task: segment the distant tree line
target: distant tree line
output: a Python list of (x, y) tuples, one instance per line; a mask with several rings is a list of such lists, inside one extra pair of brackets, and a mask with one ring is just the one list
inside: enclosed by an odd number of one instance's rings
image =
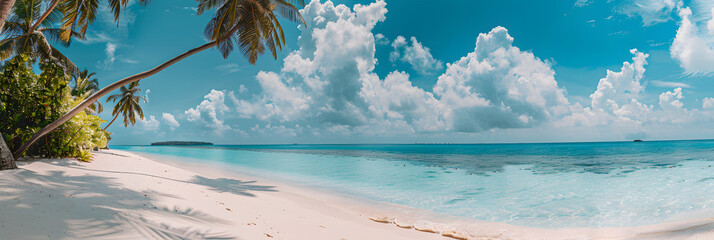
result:
[(209, 142), (191, 141), (167, 141), (163, 142), (156, 142), (150, 144), (152, 145), (212, 145), (214, 144)]

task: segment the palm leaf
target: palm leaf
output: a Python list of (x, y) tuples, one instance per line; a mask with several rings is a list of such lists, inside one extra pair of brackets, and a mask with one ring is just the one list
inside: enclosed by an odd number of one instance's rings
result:
[(67, 41), (71, 38), (75, 28), (80, 27), (78, 32), (82, 35), (85, 35), (88, 25), (90, 24), (96, 19), (96, 15), (99, 4), (99, 0), (66, 0), (61, 9), (64, 14), (63, 21), (61, 28), (63, 31), (61, 35), (63, 40)]
[[(65, 41), (61, 36), (62, 32), (66, 31), (65, 30), (58, 28), (44, 28), (37, 30), (43, 33), (51, 42), (60, 44), (65, 47), (69, 47), (71, 43), (71, 37), (69, 40)], [(74, 38), (81, 39), (81, 40), (85, 39), (84, 35), (81, 34), (77, 32), (72, 31), (70, 35)]]
[(79, 69), (69, 58), (64, 55), (59, 51), (53, 47), (51, 47), (52, 51), (52, 57), (58, 60), (60, 64), (64, 67), (65, 71), (65, 74), (70, 75), (70, 76), (75, 72), (79, 71)]
[(200, 15), (207, 11), (212, 10), (218, 7), (219, 6), (225, 6), (227, 1), (236, 1), (234, 0), (196, 0), (199, 2), (197, 8), (197, 14)]
[(304, 20), (298, 9), (295, 5), (304, 6), (304, 0), (295, 0), (290, 2), (283, 0), (275, 0), (274, 2), (277, 11), (280, 16), (290, 21), (299, 23), (300, 24), (306, 25)]
[(217, 42), (216, 47), (224, 58), (227, 58), (237, 45), (241, 52), (251, 64), (255, 64), (259, 55), (263, 54), (266, 48), (270, 50), (273, 57), (277, 59), (277, 51), (282, 49), (285, 43), (285, 36), (281, 25), (273, 12), (275, 11), (281, 16), (291, 21), (306, 24), (295, 5), (304, 6), (304, 0), (198, 0), (198, 15), (213, 9), (217, 9), (204, 30), (204, 37)]
[(4, 42), (0, 43), (0, 60), (4, 60), (7, 59), (13, 55), (15, 41), (12, 40), (4, 41), (8, 39), (3, 39), (2, 41)]

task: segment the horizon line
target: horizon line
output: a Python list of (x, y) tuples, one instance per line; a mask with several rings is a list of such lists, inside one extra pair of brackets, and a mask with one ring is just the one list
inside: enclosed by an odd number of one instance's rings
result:
[[(564, 144), (587, 143), (621, 143), (636, 142), (633, 140), (641, 140), (639, 139), (635, 139), (631, 140), (623, 140), (601, 141), (562, 141), (540, 142), (485, 142), (481, 143), (473, 142), (455, 142), (451, 143), (447, 142), (439, 143), (430, 143), (426, 142), (422, 143), (406, 143), (402, 142), (388, 143), (267, 143), (245, 144), (225, 144), (211, 143), (215, 146), (261, 146), (284, 145), (496, 145), (519, 144)], [(654, 142), (666, 142), (689, 141), (712, 141), (714, 138), (705, 138), (703, 139), (666, 139), (644, 140), (639, 143)], [(147, 144), (108, 144), (108, 146), (151, 146), (151, 143)], [(185, 141), (183, 140), (170, 140), (173, 141)]]

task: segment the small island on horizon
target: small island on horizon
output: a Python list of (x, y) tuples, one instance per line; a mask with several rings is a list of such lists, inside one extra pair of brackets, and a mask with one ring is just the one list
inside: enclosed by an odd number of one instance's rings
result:
[(151, 143), (152, 146), (157, 145), (179, 145), (183, 146), (192, 145), (190, 146), (197, 145), (212, 145), (214, 144), (209, 142), (193, 141), (166, 141), (162, 142), (157, 142)]

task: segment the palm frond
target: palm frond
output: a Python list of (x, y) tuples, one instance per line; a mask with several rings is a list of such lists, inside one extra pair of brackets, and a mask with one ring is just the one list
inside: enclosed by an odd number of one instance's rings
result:
[[(135, 123), (137, 114), (142, 119), (144, 119), (144, 115), (140, 105), (139, 101), (144, 100), (142, 101), (147, 102), (144, 97), (137, 95), (140, 93), (139, 82), (133, 82), (126, 86), (121, 86), (119, 94), (112, 95), (107, 98), (107, 102), (112, 101), (119, 99), (113, 110), (112, 115), (117, 117), (117, 114), (122, 114), (124, 121), (124, 125), (126, 128), (129, 124), (134, 125)], [(89, 82), (96, 81), (97, 80), (93, 80)]]
[(120, 94), (116, 94), (112, 95), (111, 94), (108, 98), (107, 96), (106, 102), (108, 103), (110, 101), (114, 102), (118, 99), (120, 99), (122, 95)]
[[(63, 40), (68, 41), (77, 27), (79, 27), (78, 31), (81, 35), (85, 34), (88, 26), (96, 19), (96, 15), (99, 4), (99, 0), (65, 0), (65, 3), (61, 6), (61, 10), (64, 14), (63, 21), (61, 28), (64, 30), (61, 35)], [(120, 1), (118, 0), (110, 0), (110, 4), (113, 1)]]
[(69, 77), (70, 76), (75, 72), (79, 71), (79, 69), (69, 58), (64, 55), (58, 50), (55, 48), (50, 46), (52, 50), (51, 53), (53, 58), (54, 58), (62, 65), (65, 70), (65, 75), (66, 73)]
[(39, 31), (43, 33), (51, 42), (55, 43), (60, 44), (65, 47), (69, 47), (71, 43), (71, 39), (74, 38), (81, 39), (85, 39), (84, 35), (81, 34), (77, 32), (72, 31), (71, 34), (72, 38), (71, 38), (67, 41), (64, 40), (61, 35), (65, 30), (58, 28), (43, 28), (38, 30)]
[(9, 58), (13, 55), (14, 49), (15, 41), (11, 39), (7, 41), (4, 41), (8, 39), (3, 39), (4, 42), (1, 42), (0, 45), (0, 60), (5, 60)]
[(223, 6), (226, 5), (226, 2), (231, 1), (236, 1), (234, 0), (197, 0), (198, 4), (197, 9), (197, 14), (200, 15), (207, 11), (213, 10), (219, 6)]
[(40, 26), (47, 28), (53, 28), (55, 24), (61, 21), (63, 14), (60, 8), (54, 8), (48, 15), (40, 24)]
[[(129, 0), (108, 0), (108, 4), (112, 11), (114, 15), (114, 18), (115, 22), (119, 20), (119, 18), (121, 15), (121, 11), (127, 7), (129, 3)], [(139, 0), (138, 2), (141, 6), (145, 6), (151, 1), (149, 0)]]
[(276, 10), (280, 16), (290, 21), (300, 23), (298, 24), (306, 25), (306, 24), (302, 16), (299, 12), (299, 9), (294, 5), (304, 6), (304, 0), (295, 0), (290, 2), (283, 0), (274, 0)]
[(204, 37), (217, 42), (217, 48), (224, 58), (228, 57), (237, 46), (251, 64), (255, 64), (259, 55), (263, 54), (266, 48), (270, 50), (273, 58), (277, 58), (277, 51), (282, 49), (285, 43), (284, 31), (274, 12), (288, 20), (304, 25), (306, 23), (295, 5), (304, 6), (304, 0), (198, 0), (198, 15), (210, 10), (217, 9), (204, 29)]
[(121, 101), (119, 101), (115, 106), (113, 109), (112, 114), (112, 116), (116, 116), (123, 108), (123, 102)]
[[(53, 48), (50, 44), (47, 38), (42, 34), (38, 32), (34, 32), (36, 33), (31, 33), (29, 37), (32, 41), (37, 43), (37, 47), (38, 47), (40, 51), (39, 51), (41, 58), (41, 60), (51, 60), (52, 56)], [(33, 44), (31, 45), (27, 45), (30, 46), (35, 45)]]
[(2, 34), (3, 37), (8, 38), (13, 37), (21, 35), (25, 32), (21, 23), (13, 21), (6, 21), (4, 27), (3, 25)]
[(13, 13), (9, 19), (11, 21), (16, 22), (20, 22), (31, 23), (33, 19), (33, 10), (35, 2), (31, 0), (17, 0), (13, 6), (12, 13)]

